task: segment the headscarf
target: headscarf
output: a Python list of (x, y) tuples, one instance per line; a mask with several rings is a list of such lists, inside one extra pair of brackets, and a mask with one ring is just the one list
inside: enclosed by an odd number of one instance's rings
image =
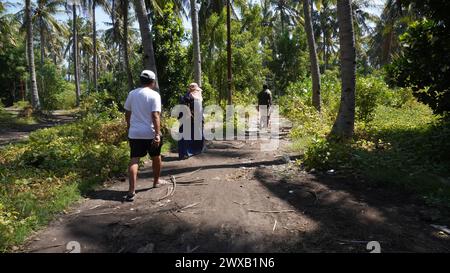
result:
[(200, 100), (201, 101), (203, 100), (202, 95), (202, 90), (198, 85), (197, 83), (191, 83), (189, 86), (189, 88), (190, 96), (194, 99)]

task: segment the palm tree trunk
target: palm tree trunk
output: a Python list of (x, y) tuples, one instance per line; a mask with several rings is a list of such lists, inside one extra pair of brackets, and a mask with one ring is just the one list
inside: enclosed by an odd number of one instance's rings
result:
[[(141, 36), (144, 52), (143, 60), (145, 69), (149, 69), (153, 71), (157, 75), (156, 63), (155, 58), (152, 37), (149, 26), (149, 21), (148, 19), (145, 5), (144, 0), (133, 0), (134, 5), (136, 14), (138, 18), (139, 25)], [(159, 89), (158, 80), (156, 80), (156, 88)]]
[(80, 106), (80, 101), (81, 93), (80, 89), (79, 68), (78, 50), (77, 29), (77, 25), (76, 27), (77, 21), (76, 7), (75, 2), (72, 6), (73, 16), (73, 27), (72, 31), (73, 39), (73, 52), (74, 72), (75, 83), (76, 99), (76, 106)]
[(130, 68), (129, 60), (128, 47), (128, 13), (129, 1), (127, 0), (123, 0), (122, 12), (123, 14), (123, 30), (124, 32), (122, 41), (123, 45), (124, 55), (124, 63), (127, 76), (128, 86), (129, 90), (133, 90), (133, 79), (132, 74)]
[(97, 45), (97, 41), (96, 22), (96, 15), (95, 11), (96, 5), (96, 0), (93, 0), (92, 7), (92, 15), (93, 35), (93, 39), (92, 37), (93, 43), (93, 62), (92, 67), (93, 65), (93, 80), (94, 90), (97, 91)]
[(351, 0), (337, 0), (337, 13), (339, 28), (340, 52), (341, 78), (341, 100), (338, 115), (332, 129), (332, 134), (341, 138), (347, 139), (352, 137), (354, 131), (355, 109), (355, 93), (356, 71), (356, 54), (354, 33), (352, 15)]
[(40, 63), (43, 68), (44, 63), (45, 49), (45, 43), (44, 32), (44, 28), (43, 19), (41, 18), (39, 19), (40, 27), (40, 52), (41, 50)]
[(231, 5), (230, 0), (227, 0), (227, 85), (228, 89), (227, 100), (228, 105), (232, 105), (232, 67), (231, 69), (232, 63), (231, 40)]
[(44, 92), (45, 95), (45, 83), (43, 73), (44, 62), (45, 52), (45, 44), (44, 29), (44, 25), (42, 17), (39, 18), (40, 30), (40, 49), (41, 53), (40, 60), (40, 72), (41, 88), (41, 92)]
[(314, 35), (312, 22), (311, 17), (311, 11), (310, 0), (304, 0), (303, 9), (304, 7), (305, 24), (305, 28), (308, 40), (309, 53), (310, 59), (312, 83), (312, 103), (315, 108), (320, 112), (321, 108), (321, 96), (320, 92), (321, 86), (319, 65), (318, 64), (317, 49)]
[(32, 105), (35, 110), (40, 110), (41, 106), (40, 105), (38, 90), (37, 86), (34, 59), (33, 33), (32, 19), (31, 12), (31, 0), (26, 0), (26, 8), (25, 10), (27, 34), (27, 47), (28, 65), (30, 76), (31, 85), (32, 101)]
[(193, 49), (194, 75), (194, 79), (196, 83), (200, 86), (202, 85), (201, 80), (202, 82), (201, 59), (201, 51), (200, 46), (199, 31), (198, 16), (198, 12), (196, 2), (196, 0), (190, 0), (191, 8), (192, 27), (193, 43)]

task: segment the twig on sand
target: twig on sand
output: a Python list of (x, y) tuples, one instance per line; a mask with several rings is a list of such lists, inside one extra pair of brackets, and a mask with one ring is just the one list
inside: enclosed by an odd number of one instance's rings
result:
[(200, 205), (200, 202), (196, 202), (196, 203), (191, 204), (184, 207), (176, 211), (181, 211), (185, 209), (191, 208), (197, 206), (199, 203)]
[(201, 186), (208, 185), (208, 183), (195, 183), (191, 184), (181, 184), (178, 186)]
[(243, 206), (249, 204), (247, 203), (240, 203), (236, 201), (232, 201), (233, 203)]
[(157, 200), (160, 201), (166, 198), (171, 196), (175, 193), (176, 187), (176, 180), (174, 176), (170, 176), (170, 179), (173, 185), (171, 190), (170, 192), (168, 188), (168, 193), (164, 196), (161, 198)]
[(93, 207), (89, 208), (89, 210), (92, 210), (101, 206), (100, 204), (98, 205), (97, 205)]
[(291, 231), (304, 232), (303, 230), (297, 228), (293, 228), (283, 227), (283, 229)]
[(203, 179), (195, 179), (197, 180), (185, 181), (180, 181), (176, 183), (178, 184), (190, 184), (197, 183), (201, 183), (205, 180)]
[(274, 232), (276, 228), (277, 224), (277, 220), (275, 218), (274, 227), (273, 225), (273, 230), (272, 231)]
[(84, 217), (93, 216), (97, 216), (111, 214), (114, 212), (104, 212), (102, 213), (91, 214), (81, 215)]
[(48, 246), (40, 248), (34, 249), (27, 252), (31, 252), (30, 253), (36, 252), (42, 250), (51, 249), (49, 248), (54, 248), (59, 247), (64, 245), (62, 244), (58, 244), (56, 245)]
[(175, 177), (178, 178), (184, 177), (192, 175), (197, 172), (203, 169), (201, 168), (198, 169), (190, 173), (185, 174), (177, 176)]
[(248, 209), (249, 212), (265, 213), (288, 213), (295, 212), (295, 210), (287, 210), (271, 211), (264, 211), (252, 209)]

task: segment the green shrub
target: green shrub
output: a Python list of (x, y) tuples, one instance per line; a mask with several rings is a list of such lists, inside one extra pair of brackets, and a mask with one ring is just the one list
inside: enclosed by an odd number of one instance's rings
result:
[(395, 187), (421, 196), (430, 203), (450, 206), (450, 187), (448, 181), (450, 174), (450, 145), (448, 141), (450, 137), (450, 125), (448, 121), (436, 119), (430, 108), (418, 102), (411, 101), (399, 108), (389, 106), (379, 105), (374, 112), (373, 120), (366, 124), (358, 124), (354, 139), (346, 143), (337, 143), (323, 137), (311, 142), (306, 149), (303, 161), (307, 168), (325, 171), (332, 169), (347, 173), (356, 174), (371, 182), (390, 187)]
[[(75, 87), (73, 83), (67, 82), (64, 78), (64, 71), (62, 70), (51, 62), (47, 60), (43, 68), (39, 67), (38, 74), (38, 80), (37, 80), (41, 102), (43, 109), (49, 110), (62, 109), (72, 109), (75, 105)], [(41, 77), (43, 77), (44, 81), (41, 81)]]
[(387, 86), (381, 81), (377, 79), (371, 78), (359, 78), (356, 83), (356, 119), (366, 122), (372, 121), (373, 117), (374, 111), (380, 100), (382, 95), (386, 93)]
[(29, 101), (22, 100), (24, 101), (18, 101), (13, 104), (13, 108), (22, 109), (26, 108), (32, 105), (30, 103)]
[(118, 103), (113, 96), (106, 92), (100, 92), (96, 93), (92, 93), (84, 96), (81, 101), (79, 115), (86, 118), (89, 114), (96, 118), (105, 119), (103, 118), (110, 119), (123, 118), (123, 113), (120, 112)]
[(351, 159), (351, 155), (348, 148), (346, 144), (332, 142), (324, 138), (315, 139), (305, 152), (304, 159), (305, 166), (309, 169), (314, 169), (322, 171), (339, 168), (343, 168), (349, 163)]
[(69, 82), (66, 82), (66, 89), (60, 93), (55, 95), (54, 100), (55, 98), (55, 105), (57, 109), (73, 109), (76, 105), (76, 97), (74, 84)]
[(80, 120), (73, 123), (51, 128), (43, 129), (31, 133), (28, 142), (4, 147), (0, 149), (0, 251), (7, 250), (10, 246), (22, 242), (31, 231), (46, 223), (56, 213), (64, 209), (94, 185), (116, 175), (121, 175), (125, 173), (129, 161), (128, 146), (126, 140), (126, 128), (122, 118), (113, 119), (100, 117), (92, 113), (88, 113)]

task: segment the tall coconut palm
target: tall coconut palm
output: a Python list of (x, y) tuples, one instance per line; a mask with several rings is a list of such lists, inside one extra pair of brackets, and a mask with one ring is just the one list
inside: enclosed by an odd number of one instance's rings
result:
[(270, 3), (273, 8), (274, 12), (274, 16), (279, 18), (281, 25), (281, 31), (284, 32), (285, 30), (285, 26), (287, 25), (291, 25), (295, 23), (296, 23), (299, 14), (295, 7), (295, 2), (297, 1), (283, 0), (269, 0)]
[(41, 107), (39, 97), (36, 79), (36, 76), (34, 60), (33, 32), (31, 4), (31, 0), (25, 0), (25, 21), (27, 32), (26, 31), (27, 44), (27, 48), (28, 64), (30, 76), (31, 83), (32, 101), (32, 105), (35, 110), (40, 110)]
[(355, 111), (355, 93), (356, 71), (356, 54), (352, 11), (351, 0), (337, 0), (337, 13), (339, 28), (340, 54), (341, 76), (341, 98), (339, 110), (337, 117), (332, 129), (332, 134), (341, 138), (346, 139), (352, 137), (354, 131)]
[(121, 0), (120, 3), (122, 14), (123, 28), (122, 45), (124, 56), (124, 60), (125, 70), (127, 75), (128, 87), (131, 90), (133, 87), (133, 79), (130, 67), (129, 59), (128, 32), (128, 21), (129, 1), (127, 0)]
[[(133, 0), (136, 15), (138, 19), (141, 36), (143, 49), (143, 55), (144, 68), (152, 70), (157, 76), (156, 64), (153, 45), (153, 41), (149, 26), (149, 19), (148, 19), (146, 6), (143, 0)], [(156, 79), (157, 89), (158, 87), (158, 82)]]
[(323, 63), (323, 71), (327, 70), (329, 66), (330, 56), (333, 52), (333, 44), (337, 31), (337, 26), (335, 10), (332, 6), (336, 4), (336, 0), (314, 0), (318, 11), (318, 28), (317, 37), (322, 36), (322, 43), (321, 47)]
[(92, 28), (92, 40), (93, 46), (92, 63), (92, 67), (93, 73), (92, 75), (94, 90), (97, 90), (98, 66), (98, 55), (97, 53), (98, 49), (97, 36), (96, 17), (96, 7), (101, 7), (107, 14), (111, 14), (111, 10), (110, 5), (108, 0), (82, 0), (81, 4), (90, 11)]
[(16, 21), (16, 16), (9, 14), (6, 13), (6, 8), (8, 4), (9, 3), (4, 3), (0, 2), (0, 33), (2, 34), (0, 38), (0, 50), (3, 48), (4, 44), (10, 44), (15, 45), (16, 43), (16, 37), (15, 32), (17, 31), (16, 26), (17, 19)]
[(48, 43), (52, 36), (59, 35), (64, 35), (67, 31), (65, 25), (57, 21), (55, 15), (63, 11), (58, 8), (63, 6), (66, 1), (64, 0), (37, 0), (37, 8), (33, 17), (34, 21), (36, 21), (39, 28), (40, 40), (41, 59), (40, 61), (42, 65), (46, 56), (45, 49), (48, 47)]
[[(65, 1), (63, 0), (37, 0), (37, 8), (35, 12), (33, 17), (33, 21), (36, 21), (39, 30), (40, 42), (40, 66), (42, 71), (44, 64), (44, 60), (46, 56), (45, 48), (47, 48), (49, 44), (48, 42), (52, 40), (52, 36), (58, 36), (62, 35), (67, 31), (64, 24), (60, 24), (53, 15), (63, 11), (58, 8), (64, 5)], [(45, 91), (45, 81), (44, 76), (41, 71), (40, 80), (41, 82), (40, 87), (41, 91)]]
[[(174, 7), (174, 11), (181, 17), (187, 17), (190, 12), (190, 16), (192, 28), (193, 54), (193, 61), (194, 81), (198, 83), (199, 86), (201, 86), (202, 79), (201, 58), (199, 21), (199, 15), (198, 0), (173, 0)], [(164, 3), (158, 3), (158, 6), (162, 6)], [(157, 2), (161, 1), (155, 0)]]
[(201, 74), (201, 59), (200, 40), (199, 29), (198, 14), (198, 10), (196, 2), (196, 0), (190, 0), (191, 16), (192, 27), (193, 47), (193, 55), (194, 77), (195, 83), (196, 81), (200, 87), (202, 83)]
[(312, 21), (311, 16), (311, 9), (310, 0), (304, 0), (303, 4), (305, 27), (306, 32), (308, 39), (308, 45), (309, 51), (311, 72), (312, 84), (312, 103), (315, 108), (320, 112), (321, 108), (321, 98), (320, 94), (321, 84), (317, 53), (317, 49), (314, 34)]
[(389, 63), (393, 57), (401, 51), (399, 38), (406, 30), (408, 25), (418, 17), (414, 10), (412, 4), (404, 1), (396, 0), (387, 0), (380, 17), (377, 23), (371, 39), (369, 54), (371, 58), (371, 63), (379, 67)]
[(67, 11), (72, 13), (72, 47), (74, 74), (75, 85), (76, 101), (76, 106), (80, 106), (81, 94), (80, 86), (79, 63), (79, 53), (78, 44), (77, 23), (78, 19), (77, 12), (78, 5), (77, 1), (72, 1), (71, 3), (67, 2), (66, 7)]

